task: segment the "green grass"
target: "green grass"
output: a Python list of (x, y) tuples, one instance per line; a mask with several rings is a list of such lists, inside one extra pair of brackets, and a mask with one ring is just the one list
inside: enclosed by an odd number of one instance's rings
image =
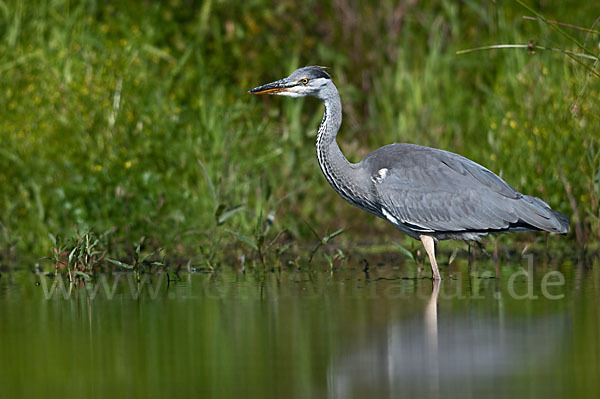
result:
[[(141, 241), (146, 254), (161, 248), (175, 261), (186, 259), (212, 267), (245, 254), (257, 261), (264, 256), (241, 237), (278, 255), (291, 244), (307, 249), (305, 259), (316, 244), (311, 228), (321, 232), (346, 231), (335, 241), (356, 243), (367, 233), (370, 241), (390, 244), (403, 239), (382, 222), (349, 206), (332, 191), (321, 175), (314, 154), (315, 133), (322, 114), (318, 101), (250, 97), (245, 92), (254, 86), (285, 76), (298, 66), (310, 64), (327, 65), (340, 90), (345, 112), (339, 143), (349, 158), (356, 161), (377, 147), (392, 142), (414, 142), (460, 153), (499, 173), (518, 190), (544, 198), (550, 205), (572, 217), (580, 232), (561, 239), (567, 242), (592, 243), (600, 239), (600, 133), (599, 122), (600, 80), (585, 68), (600, 69), (592, 60), (582, 59), (583, 65), (560, 53), (511, 49), (456, 55), (458, 50), (503, 43), (526, 44), (533, 39), (538, 45), (580, 52), (576, 40), (597, 52), (600, 35), (562, 27), (574, 38), (566, 37), (548, 24), (521, 18), (531, 13), (515, 2), (425, 1), (403, 6), (391, 1), (355, 6), (341, 2), (251, 2), (131, 2), (120, 5), (56, 0), (33, 2), (9, 1), (0, 3), (0, 106), (4, 110), (0, 125), (0, 246), (3, 260), (48, 256), (54, 246), (49, 236), (77, 237), (76, 231), (95, 231), (110, 258), (131, 259)], [(600, 8), (592, 2), (565, 1), (557, 5), (539, 1), (532, 7), (549, 19), (591, 28)]]

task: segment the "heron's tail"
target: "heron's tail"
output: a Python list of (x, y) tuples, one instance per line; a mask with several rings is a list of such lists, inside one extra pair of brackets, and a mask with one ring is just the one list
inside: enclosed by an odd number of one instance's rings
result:
[(558, 211), (551, 209), (550, 209), (558, 222), (560, 227), (559, 231), (557, 231), (558, 233), (565, 234), (569, 232), (570, 230), (570, 221), (568, 217), (562, 213)]
[(562, 234), (568, 233), (570, 229), (570, 219), (562, 213), (558, 211), (551, 209), (549, 205), (539, 198), (525, 195), (519, 200), (518, 214), (519, 219), (532, 227), (536, 229)]

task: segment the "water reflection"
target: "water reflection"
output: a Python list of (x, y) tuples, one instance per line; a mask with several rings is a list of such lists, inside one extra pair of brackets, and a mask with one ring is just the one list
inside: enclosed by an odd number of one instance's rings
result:
[[(333, 360), (328, 372), (329, 392), (331, 397), (347, 398), (376, 393), (377, 397), (395, 397), (399, 393), (436, 398), (464, 390), (476, 394), (526, 394), (531, 387), (527, 384), (519, 384), (518, 380), (506, 386), (498, 386), (498, 381), (509, 380), (515, 376), (535, 379), (537, 375), (546, 373), (548, 364), (559, 362), (560, 354), (556, 349), (572, 339), (572, 319), (561, 314), (518, 317), (506, 320), (502, 296), (495, 292), (493, 297), (497, 300), (497, 311), (492, 315), (482, 315), (475, 311), (457, 312), (451, 307), (439, 310), (440, 288), (445, 284), (454, 284), (447, 282), (432, 282), (431, 297), (421, 305), (421, 312), (369, 331), (369, 335), (365, 344), (355, 347)], [(542, 392), (552, 392), (554, 385), (551, 381), (545, 386), (537, 387)]]
[[(568, 393), (577, 398), (595, 392), (600, 368), (600, 322), (600, 271), (565, 264), (557, 268), (535, 268), (523, 274), (523, 267), (501, 268), (497, 279), (492, 265), (479, 265), (482, 271), (469, 273), (466, 265), (446, 273), (453, 276), (438, 284), (426, 279), (405, 278), (403, 271), (388, 267), (373, 268), (368, 276), (358, 267), (331, 272), (284, 270), (273, 272), (241, 273), (228, 268), (209, 274), (182, 274), (181, 279), (173, 282), (160, 275), (148, 276), (140, 285), (128, 273), (109, 275), (80, 287), (25, 271), (3, 273), (0, 282), (0, 341), (3, 345), (0, 360), (0, 384), (6, 397), (43, 396), (51, 386), (62, 398), (122, 396), (293, 397), (462, 397), (466, 396), (503, 397), (541, 396)], [(549, 288), (546, 296), (540, 283), (549, 272), (561, 272), (566, 282)]]
[(430, 393), (435, 397), (439, 397), (439, 373), (438, 330), (438, 300), (440, 289), (441, 281), (435, 279), (432, 283), (433, 285), (432, 294), (425, 308), (424, 314), (425, 330), (424, 332), (426, 336), (425, 342), (426, 360), (426, 372), (425, 376)]

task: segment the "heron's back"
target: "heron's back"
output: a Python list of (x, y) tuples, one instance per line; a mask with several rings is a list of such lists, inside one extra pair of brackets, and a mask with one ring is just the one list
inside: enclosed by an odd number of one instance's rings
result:
[(472, 239), (487, 233), (523, 230), (542, 230), (559, 233), (569, 232), (569, 219), (561, 213), (553, 210), (541, 199), (521, 194), (492, 172), (480, 165), (460, 155), (437, 149), (410, 144), (392, 144), (373, 151), (357, 166), (370, 176), (371, 192), (370, 202), (379, 207), (375, 213), (391, 222), (401, 230), (414, 237), (424, 233), (443, 239), (449, 238)]

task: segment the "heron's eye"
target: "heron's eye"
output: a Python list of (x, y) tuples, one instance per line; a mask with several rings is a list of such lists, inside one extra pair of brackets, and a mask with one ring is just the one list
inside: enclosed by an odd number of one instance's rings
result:
[(309, 80), (310, 79), (304, 78), (302, 80), (301, 78), (301, 83), (305, 85), (308, 84)]

